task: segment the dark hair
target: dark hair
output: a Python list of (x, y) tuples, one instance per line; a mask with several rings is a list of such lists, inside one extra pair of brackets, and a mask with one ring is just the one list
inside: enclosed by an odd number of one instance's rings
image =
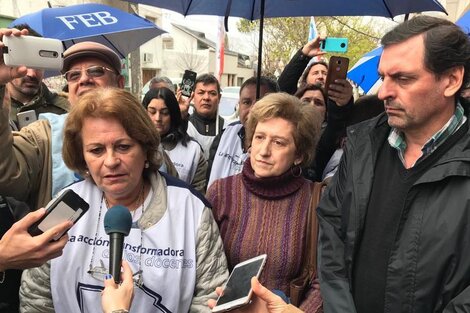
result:
[(428, 16), (421, 15), (413, 18), (400, 24), (382, 37), (381, 44), (385, 47), (394, 44), (400, 43), (418, 35), (423, 35), (424, 43), (424, 64), (427, 69), (439, 77), (450, 69), (461, 66), (464, 66), (464, 72), (463, 83), (457, 94), (458, 96), (470, 80), (470, 41), (467, 35), (457, 26), (453, 23), (444, 19)]
[(195, 81), (194, 88), (198, 83), (202, 83), (204, 85), (212, 84), (216, 84), (218, 93), (220, 96), (221, 90), (220, 84), (219, 82), (215, 76), (210, 74), (202, 74), (198, 76)]
[[(280, 88), (276, 80), (266, 76), (261, 76), (260, 79), (260, 86), (265, 86), (268, 91), (266, 92), (268, 93), (272, 93), (281, 91), (280, 90)], [(245, 87), (251, 85), (256, 85), (257, 83), (257, 77), (253, 76), (255, 77), (251, 77), (244, 81), (240, 88), (240, 94)]]
[(22, 24), (15, 25), (11, 28), (15, 28), (19, 30), (27, 29), (28, 30), (28, 34), (29, 36), (40, 37), (44, 37), (36, 31), (27, 24), (25, 23)]
[(312, 67), (318, 64), (320, 64), (326, 67), (327, 70), (328, 68), (328, 63), (327, 63), (323, 60), (319, 60), (321, 61), (314, 61), (307, 66), (304, 71), (300, 79), (300, 86), (307, 84), (306, 80), (307, 80), (308, 75)]
[(306, 91), (312, 90), (313, 91), (317, 90), (321, 92), (322, 95), (326, 105), (327, 100), (327, 96), (323, 87), (319, 84), (305, 84), (307, 85), (300, 86), (297, 90), (294, 95), (295, 96), (300, 99), (304, 95)]
[(171, 123), (170, 128), (167, 134), (163, 135), (161, 139), (162, 143), (175, 144), (181, 140), (184, 147), (190, 139), (190, 138), (186, 130), (187, 124), (183, 122), (178, 102), (174, 93), (170, 89), (165, 87), (162, 87), (149, 90), (144, 97), (142, 104), (146, 110), (153, 99), (159, 99), (163, 100), (169, 111)]

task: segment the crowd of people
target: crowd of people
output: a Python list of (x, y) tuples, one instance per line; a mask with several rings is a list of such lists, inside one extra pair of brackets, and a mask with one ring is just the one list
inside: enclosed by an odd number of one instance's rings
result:
[[(218, 112), (221, 90), (219, 80), (209, 73), (197, 76), (191, 96), (186, 98), (166, 77), (155, 77), (141, 102), (124, 88), (120, 57), (111, 49), (96, 42), (79, 42), (64, 51), (63, 75), (67, 83), (67, 93), (54, 93), (42, 82), (43, 70), (6, 66), (0, 58), (0, 259), (0, 312), (211, 312), (234, 265), (261, 254), (267, 254), (266, 265), (259, 278), (252, 278), (253, 302), (232, 312), (352, 312), (467, 312), (470, 305), (470, 269), (468, 189), (470, 185), (469, 131), (470, 39), (459, 27), (447, 20), (421, 15), (397, 25), (382, 38), (383, 52), (377, 69), (383, 82), (378, 94), (354, 99), (352, 83), (345, 79), (336, 80), (324, 91), (329, 63), (318, 59), (325, 53), (320, 50), (321, 36), (307, 43), (295, 54), (277, 81), (265, 76), (248, 78), (241, 86), (238, 107), (239, 121), (227, 125)], [(74, 225), (68, 220), (33, 238), (27, 229), (45, 215), (46, 204), (66, 190), (73, 190), (90, 205), (88, 212)], [(104, 228), (104, 214), (114, 205), (123, 205), (131, 211), (132, 227), (124, 242), (121, 285), (109, 274), (110, 242)], [(318, 256), (315, 270), (308, 278), (299, 303), (290, 303), (292, 281), (306, 272), (311, 224), (319, 225), (318, 239), (313, 244)], [(17, 29), (0, 29), (0, 48), (3, 36), (38, 35), (26, 25)], [(18, 113), (33, 110), (38, 120), (26, 126), (19, 124)], [(319, 181), (328, 184), (319, 203), (311, 201)], [(58, 240), (52, 239), (67, 229), (67, 233)], [(258, 84), (260, 99), (255, 98)]]

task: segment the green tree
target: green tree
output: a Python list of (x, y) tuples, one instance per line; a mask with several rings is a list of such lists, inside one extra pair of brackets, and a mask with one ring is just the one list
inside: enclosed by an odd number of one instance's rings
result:
[[(307, 42), (310, 18), (308, 17), (290, 17), (286, 18), (266, 18), (264, 22), (262, 69), (262, 75), (279, 75), (283, 68), (289, 61), (292, 55)], [(350, 67), (365, 53), (376, 47), (382, 34), (382, 29), (375, 23), (366, 23), (363, 17), (315, 17), (317, 28), (319, 32), (324, 32), (330, 37), (345, 37), (349, 39), (348, 52), (342, 55), (350, 58)], [(259, 29), (259, 20), (251, 22), (247, 20), (241, 19), (237, 26), (238, 30), (243, 33), (257, 32)], [(328, 59), (330, 54), (325, 55)]]

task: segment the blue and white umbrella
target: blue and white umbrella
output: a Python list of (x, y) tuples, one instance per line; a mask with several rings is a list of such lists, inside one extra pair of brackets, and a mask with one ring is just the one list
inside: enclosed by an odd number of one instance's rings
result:
[(376, 92), (381, 83), (380, 78), (378, 74), (378, 66), (383, 48), (379, 47), (364, 55), (349, 71), (347, 77), (354, 82), (366, 93), (372, 93)]
[(151, 39), (166, 32), (148, 20), (135, 14), (131, 14), (110, 6), (100, 4), (90, 3), (54, 8), (48, 8), (20, 17), (12, 22), (8, 27), (14, 27), (21, 24), (27, 24), (33, 29), (44, 37), (59, 39), (63, 42), (65, 49), (78, 42), (87, 41), (92, 41), (102, 43), (115, 51), (123, 58), (143, 44)]
[(456, 22), (456, 24), (462, 28), (466, 34), (470, 36), (470, 10), (469, 10), (459, 18)]

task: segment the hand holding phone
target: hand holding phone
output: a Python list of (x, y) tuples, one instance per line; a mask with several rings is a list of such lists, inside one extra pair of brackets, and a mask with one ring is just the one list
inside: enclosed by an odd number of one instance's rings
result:
[(18, 66), (24, 66), (28, 68), (41, 69), (61, 70), (63, 66), (63, 46), (61, 41), (56, 39), (28, 36), (3, 36), (3, 40), (4, 45), (3, 50), (4, 65), (17, 67)]
[(192, 92), (193, 91), (196, 79), (197, 73), (193, 71), (189, 70), (185, 70), (182, 80), (181, 85), (181, 94), (187, 97), (190, 97)]
[[(46, 214), (38, 221), (31, 226), (28, 231), (32, 236), (36, 236), (45, 232), (49, 229), (65, 221), (70, 220), (75, 224), (86, 212), (89, 208), (89, 204), (78, 195), (73, 190), (67, 189), (56, 198), (50, 201), (46, 207)], [(63, 232), (56, 235), (52, 240), (58, 240), (66, 233)]]
[(346, 79), (349, 65), (349, 59), (345, 57), (333, 56), (332, 56), (329, 61), (328, 70), (327, 76), (325, 84), (325, 91), (328, 92), (330, 84), (334, 83), (336, 79)]
[(251, 280), (252, 276), (258, 278), (265, 263), (267, 255), (264, 254), (240, 263), (235, 266), (224, 288), (223, 293), (217, 300), (216, 306), (212, 310), (212, 312), (221, 312), (236, 309), (249, 303), (252, 295)]
[(347, 52), (348, 48), (348, 39), (346, 38), (342, 38), (326, 37), (325, 39), (320, 42), (320, 49), (325, 52), (339, 52), (343, 53)]

